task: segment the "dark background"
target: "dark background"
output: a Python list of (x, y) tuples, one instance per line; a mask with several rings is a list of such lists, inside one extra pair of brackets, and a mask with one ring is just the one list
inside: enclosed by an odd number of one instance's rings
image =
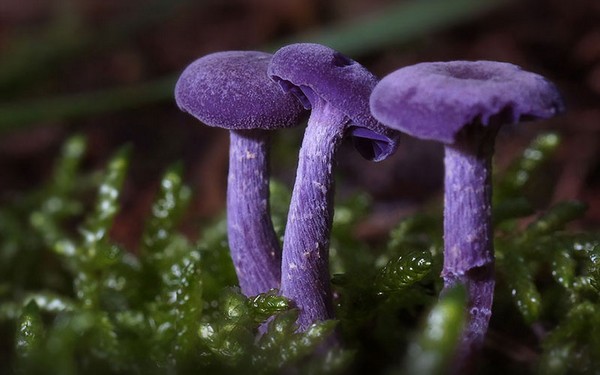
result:
[[(600, 219), (600, 0), (524, 0), (518, 1), (476, 0), (343, 0), (328, 1), (308, 0), (125, 0), (1, 0), (0, 13), (0, 204), (46, 181), (63, 140), (74, 133), (84, 134), (90, 141), (85, 167), (98, 170), (123, 143), (133, 144), (133, 158), (120, 213), (111, 236), (133, 249), (137, 246), (143, 221), (164, 169), (177, 160), (184, 161), (186, 180), (194, 189), (194, 199), (184, 230), (195, 237), (202, 222), (224, 211), (228, 144), (228, 132), (204, 126), (178, 110), (171, 95), (174, 81), (186, 65), (199, 57), (214, 51), (248, 49), (272, 51), (289, 41), (317, 41), (340, 50), (382, 76), (402, 66), (425, 61), (490, 59), (511, 62), (554, 80), (566, 99), (568, 113), (552, 120), (507, 127), (498, 138), (496, 164), (500, 172), (543, 130), (555, 130), (564, 138), (561, 147), (543, 171), (543, 179), (530, 191), (539, 210), (564, 199), (581, 199), (591, 206), (585, 219), (575, 224), (582, 229), (599, 229)], [(348, 144), (343, 148), (339, 160), (339, 197), (363, 190), (374, 196), (373, 212), (357, 229), (357, 235), (367, 239), (383, 237), (398, 220), (440, 196), (442, 177), (442, 149), (437, 145), (405, 138), (399, 150), (391, 159), (375, 165), (361, 160)], [(278, 133), (274, 148), (273, 175), (291, 185), (302, 129)]]

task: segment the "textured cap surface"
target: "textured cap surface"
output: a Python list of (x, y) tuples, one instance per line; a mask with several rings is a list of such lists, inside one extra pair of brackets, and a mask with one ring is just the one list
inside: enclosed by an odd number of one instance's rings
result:
[(370, 101), (372, 114), (382, 123), (418, 138), (434, 140), (446, 143), (453, 143), (456, 135), (464, 126), (477, 121), (484, 125), (488, 125), (492, 119), (508, 122), (517, 122), (521, 120), (549, 118), (564, 110), (564, 105), (556, 87), (540, 75), (525, 71), (513, 64), (489, 61), (453, 61), (446, 62), (422, 63), (400, 69), (383, 78), (373, 91)]
[(277, 85), (267, 77), (267, 68), (272, 56), (271, 54), (254, 51), (226, 51), (207, 55), (190, 64), (181, 75), (175, 87), (175, 98), (180, 109), (191, 114), (207, 125), (231, 129), (271, 129), (295, 126), (304, 112), (296, 99), (290, 94), (283, 93)]
[(388, 128), (379, 123), (370, 113), (369, 106), (369, 97), (378, 80), (374, 75), (361, 65), (338, 52), (328, 47), (317, 44), (302, 43), (289, 45), (282, 48), (275, 53), (268, 70), (269, 76), (279, 83), (284, 90), (296, 94), (306, 109), (311, 108), (311, 95), (316, 95), (326, 101), (346, 115), (351, 122), (350, 133), (353, 137), (355, 146), (362, 156), (368, 159), (377, 161), (384, 159), (396, 150), (399, 137), (399, 133)]

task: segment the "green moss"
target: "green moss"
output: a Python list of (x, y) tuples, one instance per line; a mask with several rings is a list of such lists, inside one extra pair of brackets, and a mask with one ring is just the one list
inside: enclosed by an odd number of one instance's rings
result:
[[(114, 242), (108, 234), (114, 224), (131, 151), (127, 147), (114, 154), (101, 174), (81, 171), (86, 142), (78, 135), (67, 141), (55, 165), (54, 175), (44, 187), (23, 194), (0, 207), (0, 328), (4, 347), (10, 347), (4, 367), (21, 374), (52, 373), (152, 374), (223, 373), (273, 374), (291, 371), (299, 373), (442, 373), (452, 355), (464, 318), (464, 294), (458, 289), (438, 300), (442, 257), (441, 212), (415, 214), (400, 221), (391, 232), (387, 243), (370, 244), (357, 240), (353, 230), (368, 213), (371, 201), (362, 194), (337, 205), (331, 247), (331, 259), (337, 320), (319, 323), (304, 333), (297, 333), (294, 324), (297, 312), (275, 291), (248, 298), (240, 293), (228, 249), (224, 216), (203, 227), (199, 241), (191, 241), (177, 229), (191, 198), (191, 189), (185, 185), (180, 164), (166, 170), (143, 230), (139, 251), (135, 253)], [(545, 374), (588, 373), (599, 367), (600, 337), (600, 234), (568, 231), (568, 224), (584, 215), (586, 207), (580, 202), (561, 202), (536, 215), (525, 191), (536, 180), (536, 171), (549, 159), (559, 140), (555, 133), (538, 137), (504, 175), (496, 176), (495, 211), (498, 284), (494, 309), (503, 316), (491, 322), (495, 337), (522, 343), (535, 355), (530, 357), (527, 368)], [(275, 181), (271, 186), (274, 224), (279, 235), (283, 234), (290, 191)], [(503, 351), (487, 350), (481, 363), (482, 371), (507, 371), (522, 364), (507, 358), (499, 362), (495, 359)], [(96, 188), (96, 201), (89, 209), (86, 199)]]

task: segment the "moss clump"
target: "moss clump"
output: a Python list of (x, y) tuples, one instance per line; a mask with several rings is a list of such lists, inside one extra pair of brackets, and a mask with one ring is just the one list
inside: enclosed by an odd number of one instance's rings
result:
[[(338, 205), (334, 222), (331, 257), (338, 320), (319, 323), (304, 333), (295, 333), (296, 311), (274, 291), (247, 299), (239, 291), (228, 251), (224, 218), (204, 227), (200, 241), (193, 242), (177, 230), (192, 191), (183, 182), (181, 165), (167, 169), (144, 228), (139, 251), (135, 254), (112, 241), (108, 235), (119, 207), (119, 198), (126, 175), (130, 151), (126, 148), (116, 152), (103, 173), (86, 173), (80, 168), (86, 142), (79, 135), (67, 141), (55, 166), (53, 178), (38, 190), (24, 193), (0, 207), (0, 336), (4, 350), (0, 357), (7, 372), (76, 374), (83, 373), (124, 374), (248, 373), (271, 374), (293, 371), (300, 373), (443, 373), (453, 350), (464, 315), (464, 292), (456, 290), (439, 299), (442, 238), (440, 214), (422, 213), (402, 220), (390, 234), (387, 244), (374, 246), (355, 240), (352, 229), (368, 212), (369, 200), (360, 195)], [(562, 202), (536, 216), (525, 191), (535, 178), (537, 169), (551, 156), (560, 139), (554, 134), (539, 136), (505, 174), (496, 179), (495, 212), (498, 284), (490, 335), (481, 366), (484, 371), (557, 374), (594, 372), (600, 365), (600, 298), (600, 234), (567, 232), (565, 225), (585, 214), (585, 205), (579, 202)], [(283, 230), (290, 192), (280, 184), (272, 183), (273, 220), (280, 235)], [(526, 361), (493, 345), (499, 338), (520, 343)], [(97, 190), (95, 206), (86, 209), (86, 197), (94, 186)], [(333, 332), (345, 345), (330, 345)]]

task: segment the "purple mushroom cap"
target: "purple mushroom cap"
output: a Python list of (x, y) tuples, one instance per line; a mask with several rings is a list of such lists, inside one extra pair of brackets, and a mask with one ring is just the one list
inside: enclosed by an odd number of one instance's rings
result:
[(323, 45), (306, 43), (300, 43), (286, 46), (277, 51), (269, 67), (268, 74), (271, 78), (278, 82), (284, 91), (295, 93), (307, 110), (311, 108), (311, 95), (317, 95), (337, 108), (347, 116), (352, 125), (349, 130), (357, 150), (362, 156), (369, 160), (378, 161), (385, 159), (397, 149), (399, 134), (381, 124), (371, 116), (368, 104), (368, 99), (378, 80), (375, 76), (361, 65), (340, 53)]
[(176, 101), (181, 110), (189, 113), (207, 125), (235, 130), (284, 128), (296, 126), (301, 116), (305, 113), (293, 95), (282, 95), (280, 88), (270, 80), (266, 73), (272, 54), (255, 51), (226, 51), (209, 54), (198, 59), (187, 67), (179, 78), (175, 88)]
[(383, 78), (373, 91), (371, 98), (371, 111), (376, 118), (387, 125), (418, 138), (438, 141), (445, 143), (453, 143), (457, 134), (464, 126), (478, 121), (485, 126), (496, 120), (503, 122), (514, 123), (523, 120), (549, 118), (564, 110), (564, 105), (556, 87), (540, 75), (525, 71), (513, 64), (493, 61), (453, 61), (445, 62), (422, 63), (399, 69)]

